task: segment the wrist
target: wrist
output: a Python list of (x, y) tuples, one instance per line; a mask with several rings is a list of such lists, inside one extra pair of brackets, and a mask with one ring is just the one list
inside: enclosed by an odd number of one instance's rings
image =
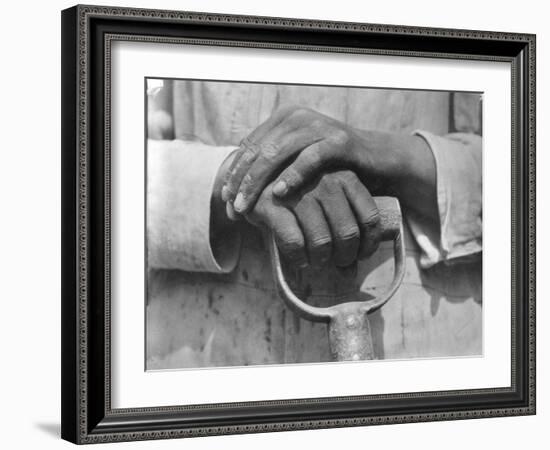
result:
[(363, 136), (363, 146), (362, 150), (364, 164), (361, 173), (363, 182), (372, 195), (385, 195), (397, 197), (405, 209), (412, 210), (431, 220), (438, 221), (436, 187), (436, 170), (435, 159), (429, 145), (422, 137), (415, 135), (381, 132), (366, 132)]
[(427, 168), (420, 166), (425, 162), (427, 157), (431, 157), (431, 150), (420, 136), (398, 133), (375, 131), (360, 131), (360, 144), (358, 148), (358, 156), (361, 176), (366, 186), (375, 190), (380, 194), (395, 194), (395, 189), (405, 186), (419, 178), (423, 178), (423, 174), (418, 177), (418, 172), (423, 172)]

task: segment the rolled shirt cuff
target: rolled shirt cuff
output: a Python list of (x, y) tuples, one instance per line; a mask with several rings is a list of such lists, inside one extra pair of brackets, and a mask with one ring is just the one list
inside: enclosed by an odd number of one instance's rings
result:
[(481, 137), (473, 134), (455, 133), (441, 137), (425, 131), (417, 130), (413, 133), (423, 138), (429, 146), (435, 158), (437, 187), (437, 202), (439, 217), (439, 227), (413, 214), (408, 214), (406, 218), (413, 236), (421, 250), (420, 265), (426, 269), (442, 261), (447, 264), (462, 263), (477, 259), (482, 251), (482, 158)]
[(219, 170), (226, 158), (235, 150), (234, 146), (220, 147), (206, 145), (200, 142), (190, 142), (178, 140), (168, 141), (147, 140), (147, 195), (146, 218), (148, 267), (153, 268), (178, 269), (186, 271), (201, 272), (228, 273), (234, 269), (239, 258), (240, 234), (235, 230), (227, 233), (223, 247), (216, 252), (211, 247), (211, 202), (215, 180)]

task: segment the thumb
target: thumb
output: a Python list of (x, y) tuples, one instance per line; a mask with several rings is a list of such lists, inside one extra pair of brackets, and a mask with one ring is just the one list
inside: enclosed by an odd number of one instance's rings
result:
[(274, 195), (278, 197), (283, 197), (295, 192), (304, 186), (308, 182), (317, 176), (326, 164), (327, 160), (320, 144), (316, 143), (303, 150), (299, 155), (278, 177), (274, 183), (272, 190)]

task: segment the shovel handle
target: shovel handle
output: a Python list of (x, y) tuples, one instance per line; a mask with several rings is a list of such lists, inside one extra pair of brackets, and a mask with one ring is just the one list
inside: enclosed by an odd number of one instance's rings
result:
[[(331, 348), (341, 347), (343, 351), (334, 351), (333, 353), (336, 359), (356, 359), (347, 356), (346, 346), (343, 331), (345, 327), (340, 325), (343, 319), (347, 324), (347, 328), (354, 329), (355, 325), (350, 327), (351, 324), (358, 324), (360, 329), (366, 330), (368, 326), (367, 314), (383, 306), (395, 293), (402, 281), (405, 270), (405, 249), (403, 239), (403, 228), (401, 211), (398, 199), (390, 197), (375, 197), (374, 199), (380, 214), (380, 224), (382, 232), (382, 240), (394, 240), (394, 275), (393, 280), (388, 289), (382, 295), (371, 300), (343, 303), (328, 307), (317, 307), (309, 305), (295, 295), (289, 286), (285, 278), (278, 249), (272, 233), (269, 238), (269, 247), (271, 255), (274, 278), (278, 290), (286, 305), (301, 317), (314, 322), (324, 322), (329, 323), (329, 336)], [(359, 345), (364, 348), (368, 344), (372, 347), (371, 341)], [(370, 330), (364, 338), (370, 341)], [(369, 351), (364, 355), (368, 356), (373, 353)], [(355, 350), (352, 355), (357, 356)]]
[(382, 232), (382, 240), (387, 241), (394, 240), (396, 235), (401, 234), (402, 222), (402, 216), (399, 201), (393, 197), (373, 197), (378, 209), (380, 221), (380, 228)]

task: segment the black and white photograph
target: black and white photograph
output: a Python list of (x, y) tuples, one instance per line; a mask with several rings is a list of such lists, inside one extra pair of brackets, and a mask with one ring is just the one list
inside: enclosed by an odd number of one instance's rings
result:
[(245, 366), (441, 358), (483, 357), (483, 301), (482, 297), (483, 205), (483, 92), (428, 90), (358, 86), (334, 86), (189, 79), (145, 78), (146, 211), (145, 367), (147, 371)]

